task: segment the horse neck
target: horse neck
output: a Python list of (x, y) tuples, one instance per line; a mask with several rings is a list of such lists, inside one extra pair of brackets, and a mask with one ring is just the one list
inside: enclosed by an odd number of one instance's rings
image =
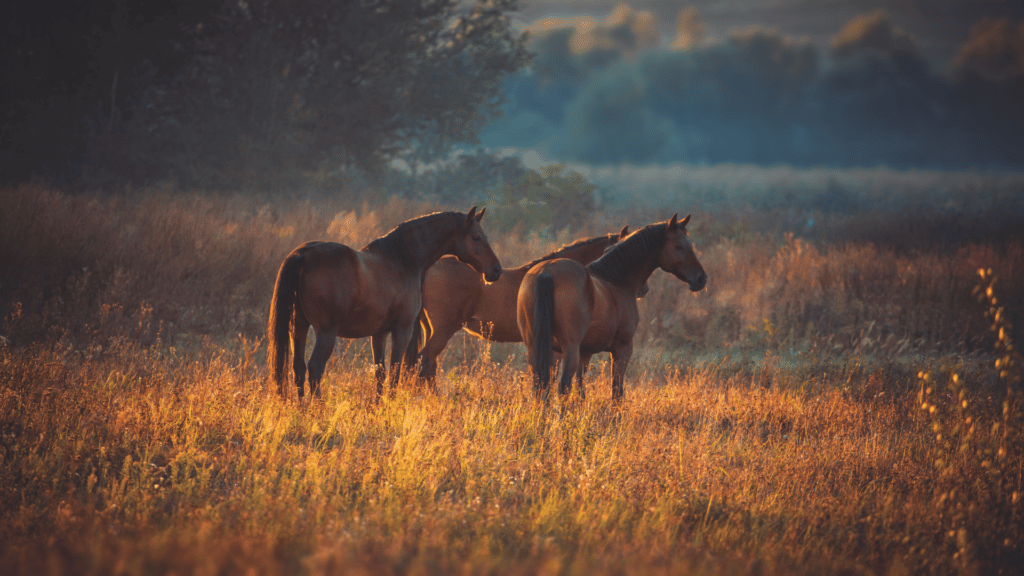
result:
[(411, 256), (410, 261), (411, 267), (420, 272), (424, 271), (435, 263), (444, 255), (454, 255), (457, 237), (462, 231), (453, 226), (447, 233), (433, 234), (437, 230), (432, 230), (425, 234), (418, 234), (414, 231), (409, 231), (406, 241), (407, 248)]
[[(659, 266), (659, 256), (664, 242), (643, 251), (639, 254), (629, 254), (622, 252), (628, 248), (622, 244), (618, 244), (600, 258), (587, 266), (588, 271), (609, 284), (615, 285), (632, 294), (636, 294)], [(640, 236), (626, 242), (643, 241)]]
[(586, 265), (600, 258), (609, 244), (607, 237), (603, 237), (603, 241), (590, 241), (578, 246), (571, 246), (557, 253), (552, 257), (559, 258), (566, 258), (571, 259)]
[(521, 266), (524, 274), (529, 269), (541, 262), (561, 258), (571, 259), (580, 263), (586, 265), (601, 257), (609, 245), (611, 241), (608, 236), (603, 236), (582, 241), (576, 243), (559, 249), (547, 255), (529, 262)]
[(615, 283), (624, 289), (628, 294), (637, 294), (641, 287), (648, 282), (649, 278), (659, 266), (657, 252), (652, 252), (642, 259), (639, 259), (636, 265), (632, 267), (626, 276), (625, 280)]
[(387, 235), (369, 244), (365, 249), (385, 254), (411, 271), (420, 275), (445, 254), (454, 254), (458, 235), (463, 232), (455, 219), (445, 219), (444, 221), (430, 224), (413, 221), (400, 226)]

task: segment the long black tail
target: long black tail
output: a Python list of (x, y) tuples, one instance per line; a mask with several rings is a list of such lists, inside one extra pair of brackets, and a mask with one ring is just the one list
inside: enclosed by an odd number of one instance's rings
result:
[(268, 367), (274, 381), (276, 382), (279, 394), (284, 395), (283, 382), (285, 366), (290, 354), (290, 330), (303, 260), (302, 254), (293, 253), (286, 258), (280, 268), (276, 281), (270, 309), (267, 332), (268, 348)]
[(534, 287), (533, 334), (532, 351), (535, 382), (538, 393), (545, 394), (549, 385), (553, 360), (553, 340), (552, 327), (554, 319), (554, 281), (550, 273), (543, 272), (537, 276)]

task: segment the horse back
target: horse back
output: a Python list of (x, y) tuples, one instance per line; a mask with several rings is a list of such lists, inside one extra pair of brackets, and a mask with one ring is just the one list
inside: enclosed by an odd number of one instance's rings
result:
[(345, 245), (328, 242), (305, 243), (301, 248), (305, 260), (299, 290), (300, 303), (307, 318), (318, 331), (334, 332), (341, 337), (356, 338), (374, 335), (389, 330), (398, 320), (406, 320), (418, 314), (421, 305), (420, 290), (420, 278), (415, 278), (384, 257), (373, 253), (355, 250)]

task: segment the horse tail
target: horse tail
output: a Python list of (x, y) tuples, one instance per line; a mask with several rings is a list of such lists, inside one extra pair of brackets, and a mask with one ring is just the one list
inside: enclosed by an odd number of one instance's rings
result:
[(417, 343), (419, 348), (422, 349), (433, 334), (433, 329), (432, 324), (429, 318), (429, 315), (425, 309), (422, 309), (418, 321), (419, 338)]
[(407, 365), (413, 365), (420, 359), (420, 355), (422, 350), (432, 333), (432, 326), (425, 310), (422, 308), (415, 322), (414, 320), (412, 336), (404, 358)]
[(268, 348), (268, 367), (273, 379), (277, 384), (278, 390), (283, 396), (283, 379), (285, 367), (290, 351), (290, 329), (296, 301), (296, 295), (303, 263), (303, 256), (294, 252), (285, 259), (279, 270), (271, 303), (267, 332)]
[(553, 332), (552, 327), (554, 320), (554, 281), (552, 275), (545, 271), (537, 276), (534, 287), (533, 336), (532, 350), (534, 361), (533, 370), (541, 385), (546, 388), (550, 378), (550, 373), (553, 362)]

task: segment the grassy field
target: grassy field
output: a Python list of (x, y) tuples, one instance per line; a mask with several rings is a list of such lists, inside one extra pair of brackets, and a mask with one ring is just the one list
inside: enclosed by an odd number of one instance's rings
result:
[[(375, 400), (367, 341), (342, 341), (326, 372), (321, 403), (282, 402), (272, 395), (264, 366), (263, 330), (276, 266), (292, 247), (311, 238), (331, 239), (359, 246), (406, 219), (432, 210), (469, 208), (400, 199), (357, 205), (315, 194), (291, 197), (208, 193), (77, 195), (29, 186), (0, 192), (0, 516), (0, 572), (7, 574), (299, 573), (464, 574), (1018, 574), (1024, 572), (1024, 427), (1019, 380), (1021, 360), (1010, 343), (1019, 335), (1024, 287), (1024, 243), (1000, 221), (950, 242), (921, 242), (942, 230), (943, 214), (912, 220), (901, 208), (867, 213), (814, 212), (828, 236), (767, 224), (763, 217), (737, 219), (704, 205), (690, 225), (711, 284), (695, 296), (659, 271), (641, 305), (642, 325), (622, 404), (612, 404), (606, 360), (597, 360), (587, 401), (541, 406), (529, 394), (521, 345), (491, 345), (458, 336), (446, 354), (437, 394), (404, 381), (393, 399)], [(483, 223), (504, 266), (516, 266), (574, 238), (669, 217), (658, 207), (604, 206), (583, 226), (552, 237), (517, 230), (508, 214)], [(871, 230), (884, 230), (884, 242), (864, 237)], [(765, 208), (785, 216), (792, 206)]]

